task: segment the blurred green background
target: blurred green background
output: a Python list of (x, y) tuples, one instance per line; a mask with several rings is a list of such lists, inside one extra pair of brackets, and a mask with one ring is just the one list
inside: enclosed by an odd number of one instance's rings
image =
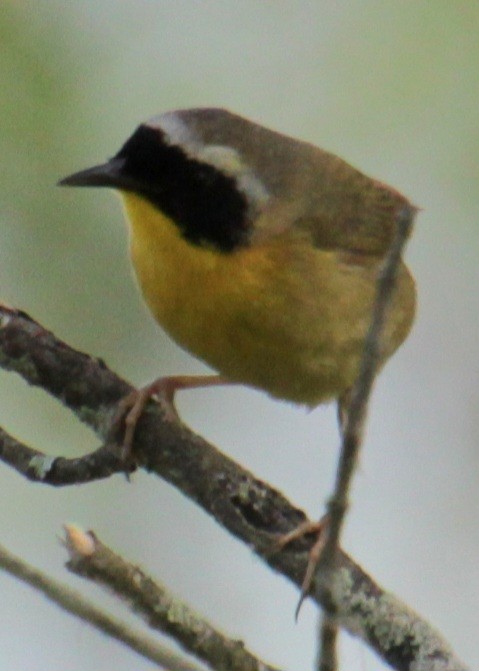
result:
[[(419, 314), (411, 337), (382, 374), (375, 392), (365, 447), (343, 546), (373, 575), (437, 626), (472, 669), (479, 664), (476, 628), (479, 587), (479, 448), (478, 444), (479, 238), (479, 6), (471, 1), (400, 2), (396, 0), (195, 2), (182, 0), (83, 0), (79, 2), (3, 0), (0, 15), (0, 222), (0, 300), (25, 310), (74, 346), (102, 357), (120, 374), (140, 385), (163, 373), (200, 371), (203, 367), (180, 351), (160, 333), (140, 301), (131, 276), (125, 230), (118, 201), (108, 192), (56, 189), (58, 178), (112, 156), (140, 121), (169, 108), (222, 105), (278, 130), (318, 144), (405, 193), (422, 210), (407, 255), (419, 287)], [(242, 638), (265, 659), (284, 668), (313, 668), (316, 610), (307, 603), (296, 626), (293, 617), (297, 593), (166, 484), (140, 472), (129, 485), (124, 478), (57, 491), (29, 484), (5, 467), (0, 470), (2, 544), (120, 614), (122, 607), (64, 572), (65, 554), (55, 539), (65, 520), (95, 529), (105, 541), (162, 580), (235, 637)], [(177, 403), (186, 422), (315, 516), (319, 515), (333, 479), (338, 443), (333, 407), (307, 414), (251, 390), (213, 390), (181, 393)], [(152, 666), (59, 611), (31, 591), (0, 574), (0, 665), (4, 668), (83, 670), (87, 668), (148, 669)], [(11, 374), (0, 371), (0, 423), (16, 436), (52, 454), (81, 455), (98, 442), (61, 407)], [(342, 668), (374, 671), (385, 667), (353, 638), (342, 636)]]

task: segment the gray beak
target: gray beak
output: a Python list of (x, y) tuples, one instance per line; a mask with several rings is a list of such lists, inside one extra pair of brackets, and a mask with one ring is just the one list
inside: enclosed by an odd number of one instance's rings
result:
[(131, 180), (123, 174), (122, 170), (125, 164), (125, 159), (121, 158), (113, 158), (106, 163), (89, 168), (73, 174), (64, 178), (58, 182), (58, 185), (63, 186), (96, 187), (123, 188), (127, 189), (132, 187)]

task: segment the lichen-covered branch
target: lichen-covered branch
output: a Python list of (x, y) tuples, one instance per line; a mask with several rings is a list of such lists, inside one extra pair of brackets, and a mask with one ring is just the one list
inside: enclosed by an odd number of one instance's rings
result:
[(199, 667), (154, 641), (132, 630), (129, 626), (87, 601), (82, 595), (53, 579), (0, 546), (0, 569), (3, 570), (35, 588), (51, 601), (64, 610), (120, 642), (157, 665), (169, 671), (199, 671)]
[(124, 470), (124, 465), (116, 452), (107, 445), (102, 446), (93, 452), (78, 458), (71, 458), (57, 457), (43, 453), (26, 445), (9, 434), (0, 427), (0, 460), (7, 464), (31, 481), (58, 486), (65, 486), (75, 484), (80, 484), (108, 477), (113, 474)]
[(190, 653), (207, 663), (211, 668), (220, 671), (279, 671), (258, 659), (246, 649), (242, 641), (231, 639), (220, 632), (195, 612), (183, 601), (174, 596), (162, 585), (145, 574), (138, 566), (132, 565), (105, 545), (91, 532), (86, 533), (68, 524), (65, 528), (66, 534), (66, 546), (71, 556), (66, 566), (76, 574), (99, 583), (113, 591), (116, 595), (127, 601), (134, 612), (142, 616), (149, 626), (171, 636)]
[[(307, 538), (296, 541), (276, 554), (270, 552), (279, 535), (286, 533), (306, 519), (304, 513), (291, 505), (283, 495), (258, 479), (180, 423), (170, 421), (160, 405), (152, 403), (138, 424), (134, 444), (135, 454), (141, 466), (167, 480), (214, 517), (216, 521), (249, 546), (266, 562), (297, 585), (301, 585), (312, 540)], [(104, 472), (121, 471), (121, 463), (110, 457), (116, 450), (116, 441), (121, 439), (121, 426), (116, 425), (117, 436), (111, 431), (112, 419), (116, 415), (118, 401), (133, 388), (110, 371), (103, 362), (73, 350), (22, 312), (0, 306), (0, 366), (18, 373), (29, 383), (41, 387), (61, 401), (95, 431), (106, 446), (85, 459), (99, 459), (95, 473), (101, 472), (102, 454), (108, 464)], [(464, 671), (466, 667), (460, 662), (443, 639), (432, 627), (393, 596), (382, 589), (344, 552), (338, 551), (338, 566), (333, 575), (337, 622), (366, 643), (394, 668), (403, 671)], [(48, 483), (59, 462), (51, 458), (36, 469), (36, 479)], [(318, 583), (311, 596), (319, 605), (330, 604), (330, 593)], [(4, 457), (0, 435), (0, 460)], [(60, 484), (57, 470), (54, 484)], [(71, 471), (67, 485), (74, 481)]]

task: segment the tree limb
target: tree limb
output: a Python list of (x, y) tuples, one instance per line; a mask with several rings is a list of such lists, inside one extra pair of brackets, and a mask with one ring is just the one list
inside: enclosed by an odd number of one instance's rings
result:
[(203, 618), (193, 611), (190, 606), (170, 593), (163, 585), (147, 576), (139, 567), (128, 562), (102, 543), (92, 531), (86, 533), (76, 527), (67, 524), (65, 544), (71, 555), (66, 567), (75, 574), (94, 581), (110, 589), (118, 596), (126, 600), (134, 612), (141, 615), (150, 627), (171, 636), (189, 652), (208, 664), (213, 669), (220, 671), (279, 671), (261, 661), (246, 649), (242, 641), (232, 639), (224, 635)]
[(62, 609), (88, 623), (105, 634), (117, 640), (150, 661), (169, 671), (200, 671), (198, 666), (193, 664), (184, 658), (160, 645), (155, 641), (135, 632), (126, 624), (108, 614), (85, 599), (82, 595), (51, 578), (6, 550), (0, 545), (0, 568), (33, 587)]
[[(134, 446), (135, 454), (143, 468), (167, 480), (200, 506), (234, 535), (244, 541), (267, 563), (299, 586), (304, 576), (311, 539), (299, 539), (277, 554), (270, 553), (279, 535), (289, 532), (307, 518), (303, 512), (293, 507), (281, 493), (259, 480), (182, 424), (169, 421), (159, 404), (151, 403), (138, 423)], [(96, 464), (95, 477), (121, 471), (121, 461), (112, 459), (111, 453), (118, 454), (117, 439), (121, 439), (122, 428), (117, 425), (113, 436), (111, 428), (118, 401), (133, 388), (108, 369), (102, 361), (73, 350), (22, 312), (0, 305), (0, 367), (19, 373), (28, 383), (41, 387), (63, 403), (95, 431), (106, 444), (97, 452), (84, 458)], [(439, 633), (390, 593), (385, 591), (343, 551), (339, 550), (337, 566), (332, 577), (336, 605), (335, 620), (351, 633), (358, 636), (392, 667), (401, 671), (465, 671), (466, 667), (457, 658)], [(70, 472), (69, 481), (61, 483), (58, 477), (58, 458), (33, 468), (36, 481), (54, 484), (73, 484), (71, 460), (65, 460), (63, 467)], [(315, 586), (311, 596), (319, 605), (330, 605), (328, 591), (321, 584)], [(5, 433), (0, 438), (0, 458), (4, 459)], [(23, 472), (32, 476), (31, 462)], [(7, 437), (11, 463), (11, 438)]]

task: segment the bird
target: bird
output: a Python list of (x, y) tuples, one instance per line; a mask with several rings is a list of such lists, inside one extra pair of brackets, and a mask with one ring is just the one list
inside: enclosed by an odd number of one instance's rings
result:
[[(264, 391), (272, 397), (310, 408), (336, 400), (341, 416), (347, 411), (349, 393), (357, 377), (366, 334), (370, 323), (377, 280), (395, 233), (397, 218), (406, 211), (413, 218), (417, 208), (398, 191), (366, 175), (337, 156), (303, 140), (292, 138), (222, 108), (194, 108), (168, 111), (141, 123), (111, 159), (60, 180), (62, 186), (114, 188), (120, 194), (128, 223), (130, 254), (140, 290), (155, 320), (179, 346), (208, 365), (216, 374), (205, 376), (182, 375), (159, 378), (126, 398), (126, 444), (131, 444), (137, 423), (149, 398), (159, 395), (174, 411), (174, 394), (178, 389), (237, 383)], [(401, 260), (382, 335), (379, 368), (392, 356), (410, 332), (416, 309), (416, 291), (413, 275)]]

